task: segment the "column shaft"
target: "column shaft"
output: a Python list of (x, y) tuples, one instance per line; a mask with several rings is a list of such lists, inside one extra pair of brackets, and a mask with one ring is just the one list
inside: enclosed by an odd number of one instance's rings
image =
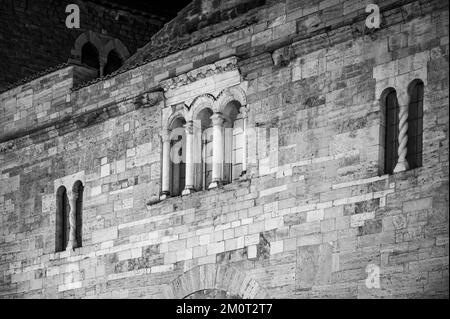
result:
[(161, 194), (160, 199), (165, 199), (170, 193), (170, 165), (171, 161), (170, 156), (170, 132), (166, 130), (167, 131), (164, 131), (160, 134), (162, 138), (162, 151), (163, 155), (162, 160), (162, 183)]
[(408, 137), (407, 133), (408, 127), (408, 109), (407, 98), (404, 96), (400, 96), (398, 100), (400, 104), (399, 111), (399, 133), (398, 140), (399, 144), (398, 149), (398, 161), (394, 169), (394, 173), (410, 169), (406, 158), (407, 152), (407, 147)]
[(209, 189), (219, 187), (222, 181), (224, 157), (223, 156), (224, 149), (223, 134), (223, 127), (224, 119), (221, 113), (216, 113), (211, 116), (211, 118), (213, 125), (213, 150), (212, 177), (212, 181), (209, 187)]
[(186, 133), (186, 161), (185, 165), (186, 169), (185, 180), (185, 188), (182, 193), (182, 195), (186, 195), (192, 193), (194, 190), (194, 157), (193, 146), (194, 148), (193, 122), (191, 121), (185, 125)]

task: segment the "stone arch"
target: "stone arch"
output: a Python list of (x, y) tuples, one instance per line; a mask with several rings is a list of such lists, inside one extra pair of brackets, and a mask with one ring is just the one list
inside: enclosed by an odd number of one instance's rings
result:
[(224, 291), (230, 295), (245, 299), (264, 299), (269, 297), (264, 288), (254, 279), (233, 267), (228, 265), (207, 264), (194, 267), (172, 281), (169, 288), (169, 298), (177, 299), (181, 299), (203, 290), (215, 290)]
[(125, 46), (120, 40), (116, 39), (111, 39), (103, 48), (103, 50), (106, 57), (110, 52), (110, 51), (114, 50), (118, 53), (122, 60), (123, 61), (125, 61), (130, 55), (128, 50)]
[(163, 130), (170, 130), (170, 129), (172, 125), (177, 119), (182, 118), (186, 121), (187, 121), (187, 115), (184, 109), (178, 109), (170, 114), (166, 121), (164, 122), (163, 126)]
[(214, 108), (215, 102), (216, 100), (214, 96), (210, 94), (204, 94), (195, 98), (192, 102), (189, 107), (189, 111), (188, 118), (189, 121), (194, 120), (201, 111), (206, 108), (210, 108), (212, 112), (215, 112)]
[(100, 56), (102, 53), (102, 46), (103, 48), (102, 42), (100, 38), (96, 33), (91, 31), (87, 31), (79, 36), (75, 41), (74, 47), (71, 52), (75, 59), (81, 60), (81, 54), (83, 46), (89, 42), (96, 47), (99, 52)]
[(235, 101), (239, 102), (240, 103), (242, 107), (246, 107), (247, 103), (247, 100), (246, 95), (243, 89), (238, 86), (234, 86), (234, 87), (227, 88), (222, 91), (218, 96), (215, 102), (215, 106), (214, 107), (217, 112), (223, 112), (225, 108), (230, 102)]

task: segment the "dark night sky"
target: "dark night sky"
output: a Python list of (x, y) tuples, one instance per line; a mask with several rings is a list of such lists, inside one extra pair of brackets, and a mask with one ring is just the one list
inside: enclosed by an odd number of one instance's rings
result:
[(116, 4), (128, 7), (134, 9), (147, 12), (147, 13), (159, 15), (163, 15), (171, 19), (171, 18), (175, 17), (177, 13), (192, 1), (192, 0), (134, 0), (88, 0), (90, 1), (104, 4), (109, 3), (112, 7)]

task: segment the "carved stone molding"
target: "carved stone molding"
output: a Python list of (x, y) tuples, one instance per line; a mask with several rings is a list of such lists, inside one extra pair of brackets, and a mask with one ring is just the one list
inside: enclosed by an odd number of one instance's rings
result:
[(213, 75), (228, 71), (237, 70), (237, 58), (233, 56), (229, 58), (218, 61), (212, 64), (209, 64), (180, 75), (161, 82), (159, 83), (166, 93), (169, 90), (178, 88), (196, 81)]

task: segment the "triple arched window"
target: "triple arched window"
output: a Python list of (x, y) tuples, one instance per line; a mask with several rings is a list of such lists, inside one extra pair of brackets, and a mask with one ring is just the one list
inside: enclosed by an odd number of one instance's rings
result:
[(168, 122), (167, 129), (163, 132), (162, 171), (162, 198), (169, 196), (187, 195), (191, 192), (214, 188), (220, 185), (227, 184), (239, 178), (245, 170), (245, 127), (246, 109), (239, 100), (231, 97), (221, 103), (212, 97), (203, 97), (202, 102), (194, 102), (189, 109), (180, 110), (171, 116)]
[(56, 216), (55, 251), (60, 251), (82, 247), (82, 217), (83, 195), (84, 186), (81, 181), (76, 181), (71, 189), (68, 191), (65, 186), (60, 186), (57, 191), (56, 196)]
[(389, 174), (406, 169), (412, 169), (422, 166), (423, 132), (423, 105), (424, 85), (421, 80), (413, 80), (408, 88), (408, 98), (407, 105), (400, 105), (396, 90), (392, 88), (385, 90), (383, 97), (383, 102), (385, 110), (384, 117), (384, 173)]

